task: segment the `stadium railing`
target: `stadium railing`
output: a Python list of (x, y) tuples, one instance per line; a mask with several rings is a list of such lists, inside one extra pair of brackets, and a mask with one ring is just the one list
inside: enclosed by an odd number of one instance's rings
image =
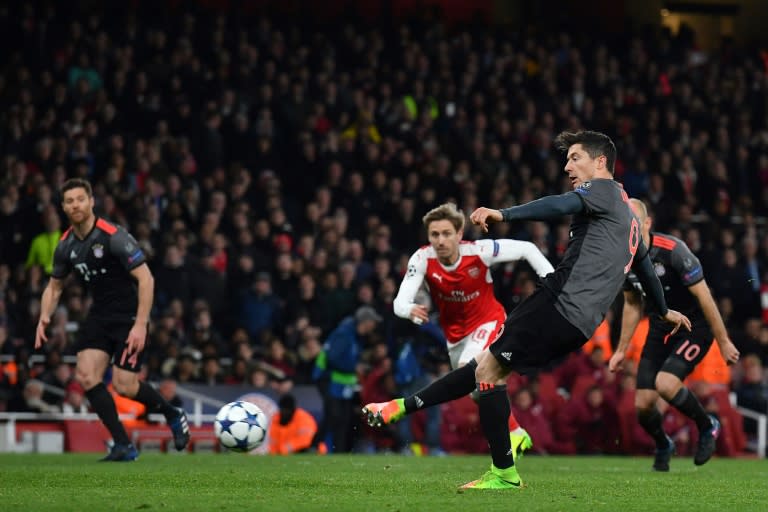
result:
[(756, 438), (748, 440), (747, 447), (752, 451), (754, 451), (759, 458), (766, 458), (766, 449), (768, 446), (768, 414), (743, 407), (737, 405), (737, 398), (736, 393), (731, 392), (729, 396), (732, 405), (744, 418), (748, 418), (756, 422)]
[[(18, 412), (0, 412), (0, 452), (28, 452), (34, 450), (34, 443), (31, 439), (19, 438), (20, 430), (18, 422), (51, 423), (55, 424), (67, 421), (90, 422), (99, 422), (98, 414), (92, 413), (66, 413), (62, 412), (48, 413)], [(212, 423), (215, 418), (215, 414), (207, 414), (203, 412), (205, 405), (219, 409), (225, 402), (179, 386), (177, 392), (187, 405), (191, 405), (191, 409), (187, 406), (187, 413), (191, 426), (199, 428)], [(150, 414), (147, 419), (151, 424), (160, 425), (165, 424), (165, 417), (160, 414)], [(44, 383), (45, 390), (61, 396), (65, 395), (64, 390)], [(148, 432), (153, 429), (149, 428), (137, 428), (133, 430), (134, 438), (138, 441), (144, 433)], [(135, 417), (122, 415), (121, 420), (135, 420)], [(34, 435), (40, 435), (36, 431)]]

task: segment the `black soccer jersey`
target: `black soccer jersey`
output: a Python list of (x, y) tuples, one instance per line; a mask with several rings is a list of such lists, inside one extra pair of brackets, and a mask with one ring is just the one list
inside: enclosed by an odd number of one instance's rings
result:
[[(651, 236), (651, 245), (649, 253), (654, 269), (662, 284), (667, 302), (670, 306), (686, 315), (694, 325), (706, 323), (703, 313), (696, 297), (687, 288), (705, 279), (703, 269), (699, 260), (682, 240), (669, 235), (653, 232)], [(638, 279), (634, 272), (629, 273), (625, 288), (643, 291)], [(663, 327), (664, 331), (669, 331), (669, 326), (655, 315), (651, 315), (651, 327)]]
[(129, 272), (144, 263), (146, 259), (143, 252), (134, 238), (124, 229), (97, 217), (94, 227), (84, 239), (80, 240), (70, 228), (63, 234), (55, 250), (52, 277), (59, 279), (65, 278), (72, 271), (91, 293), (93, 301), (90, 313), (109, 317), (124, 316), (135, 317), (138, 303), (137, 284)]
[(616, 296), (621, 290), (639, 242), (639, 234), (637, 222), (629, 207), (627, 195), (620, 184), (612, 179), (596, 179), (583, 183), (569, 194), (576, 194), (584, 204), (584, 212), (574, 215), (570, 228), (570, 239), (564, 258), (555, 271), (545, 278), (543, 285), (552, 291), (558, 299), (554, 307), (589, 339), (604, 317)]

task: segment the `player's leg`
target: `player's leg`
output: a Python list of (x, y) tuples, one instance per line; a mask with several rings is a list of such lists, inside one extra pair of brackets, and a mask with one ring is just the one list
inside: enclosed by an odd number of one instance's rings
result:
[[(699, 438), (694, 459), (695, 465), (702, 465), (710, 459), (716, 447), (716, 440), (720, 432), (720, 423), (713, 415), (707, 414), (697, 397), (684, 386), (683, 381), (694, 369), (697, 364), (704, 358), (712, 343), (711, 335), (707, 332), (700, 333), (695, 330), (691, 333), (685, 333), (681, 336), (677, 336), (667, 341), (671, 348), (671, 353), (663, 365), (656, 378), (656, 388), (661, 396), (668, 402), (696, 423), (699, 431)], [(698, 342), (699, 339), (707, 339), (703, 342)]]
[[(468, 336), (454, 344), (450, 344), (448, 348), (449, 357), (452, 368), (458, 368), (477, 358), (483, 351), (499, 338), (504, 329), (504, 323), (497, 321), (492, 321), (481, 325)], [(532, 439), (526, 430), (522, 428), (510, 410), (508, 426), (513, 455), (519, 458), (527, 450), (533, 446)], [(471, 394), (472, 399), (477, 403), (479, 396), (479, 392), (476, 388)]]
[(479, 393), (478, 402), (480, 421), (489, 445), (493, 462), (489, 471), (479, 479), (465, 484), (461, 489), (519, 489), (522, 485), (512, 454), (508, 422), (511, 409), (506, 389), (506, 379), (511, 371), (523, 372), (538, 369), (554, 360), (564, 352), (574, 350), (584, 344), (587, 338), (563, 318), (555, 309), (550, 292), (540, 289), (511, 313), (502, 336), (476, 358), (478, 366), (476, 372), (477, 386)]
[(476, 387), (475, 380), (475, 373), (476, 363), (473, 361), (468, 364), (452, 371), (437, 379), (427, 386), (409, 397), (391, 400), (387, 402), (366, 404), (362, 410), (370, 426), (379, 426), (396, 422), (406, 415), (422, 409), (457, 399), (468, 394)]
[(658, 397), (658, 393), (653, 390), (645, 389), (637, 389), (635, 397), (635, 405), (637, 413), (638, 421), (643, 428), (654, 440), (656, 447), (654, 454), (653, 470), (664, 472), (669, 471), (670, 460), (676, 449), (674, 442), (665, 432), (663, 428), (663, 418), (656, 405)]
[(508, 369), (501, 366), (490, 351), (486, 350), (477, 357), (478, 367), (476, 371), (478, 397), (477, 401), (481, 426), (490, 448), (492, 463), (489, 471), (477, 479), (462, 485), (459, 489), (519, 489), (523, 486), (514, 463), (513, 452), (509, 436), (508, 423), (510, 412), (510, 405), (506, 389), (506, 378), (509, 373)]
[(107, 461), (131, 461), (136, 459), (138, 454), (131, 443), (124, 426), (119, 419), (114, 400), (103, 381), (105, 373), (111, 359), (114, 348), (110, 341), (109, 326), (99, 319), (89, 316), (84, 323), (78, 335), (77, 346), (77, 360), (75, 372), (75, 378), (83, 387), (90, 405), (112, 436), (113, 444), (109, 454), (102, 460)]
[(186, 447), (190, 439), (190, 432), (187, 418), (184, 411), (169, 404), (156, 389), (147, 383), (139, 380), (138, 373), (122, 368), (116, 364), (113, 368), (113, 386), (119, 394), (137, 401), (143, 404), (149, 413), (160, 413), (164, 415), (173, 435), (175, 448), (180, 451)]
[[(138, 376), (143, 360), (143, 352), (129, 357), (123, 357), (123, 353), (126, 349), (123, 342), (114, 362), (112, 383), (116, 391), (121, 395), (137, 401), (145, 405), (148, 413), (160, 413), (164, 415), (173, 435), (176, 450), (181, 451), (188, 445), (190, 438), (190, 432), (187, 418), (183, 409), (174, 407), (168, 403), (156, 389), (147, 383), (139, 380)], [(126, 337), (128, 332), (123, 328)], [(118, 337), (123, 335), (119, 332)]]
[(635, 407), (639, 424), (649, 435), (654, 441), (656, 445), (653, 470), (665, 472), (669, 470), (669, 465), (671, 458), (675, 451), (674, 441), (663, 430), (663, 417), (657, 406), (657, 401), (659, 394), (656, 388), (656, 377), (661, 366), (669, 353), (669, 347), (665, 344), (663, 335), (656, 336), (652, 332), (646, 340), (637, 371), (637, 383), (635, 397)]
[(131, 461), (136, 459), (138, 455), (134, 448), (122, 423), (119, 418), (113, 397), (103, 382), (103, 377), (109, 362), (110, 355), (102, 350), (93, 348), (86, 348), (78, 352), (75, 374), (78, 381), (83, 387), (87, 398), (91, 406), (112, 436), (113, 445), (109, 454), (102, 461)]
[(501, 366), (494, 355), (489, 351), (485, 351), (477, 357), (478, 365), (476, 372), (478, 395), (478, 405), (480, 422), (489, 444), (493, 464), (492, 472), (505, 481), (519, 487), (521, 482), (514, 465), (513, 451), (509, 434), (509, 419), (511, 412), (511, 408), (506, 386), (506, 379), (510, 372), (507, 368)]

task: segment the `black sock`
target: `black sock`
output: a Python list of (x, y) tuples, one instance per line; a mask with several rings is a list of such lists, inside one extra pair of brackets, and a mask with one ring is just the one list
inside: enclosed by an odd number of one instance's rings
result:
[(410, 414), (420, 409), (443, 403), (457, 399), (472, 392), (476, 388), (475, 370), (478, 364), (473, 360), (467, 364), (444, 375), (410, 397), (407, 397), (404, 402), (406, 413)]
[(654, 439), (657, 448), (662, 449), (669, 447), (667, 436), (663, 429), (662, 416), (659, 410), (655, 406), (651, 410), (647, 411), (644, 410), (638, 411), (638, 421), (645, 431)]
[(494, 466), (499, 469), (505, 469), (514, 465), (509, 434), (509, 418), (511, 411), (506, 385), (492, 385), (484, 383), (477, 383), (478, 395), (479, 419), (489, 445)]
[(669, 403), (677, 408), (681, 412), (696, 422), (699, 431), (704, 431), (713, 427), (711, 420), (694, 394), (689, 391), (686, 387), (682, 387)]
[(114, 400), (112, 396), (103, 383), (100, 383), (84, 393), (89, 401), (92, 408), (97, 414), (112, 436), (113, 440), (116, 444), (129, 444), (130, 440), (124, 427), (119, 419)]
[(145, 382), (140, 381), (138, 391), (136, 395), (133, 399), (145, 405), (148, 413), (154, 413), (156, 412), (164, 414), (167, 422), (177, 417), (179, 413), (177, 409), (169, 404), (155, 388)]

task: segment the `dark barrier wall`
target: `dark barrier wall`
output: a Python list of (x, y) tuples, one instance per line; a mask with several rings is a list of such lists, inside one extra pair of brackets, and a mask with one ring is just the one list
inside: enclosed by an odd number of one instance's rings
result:
[[(277, 408), (278, 394), (269, 388), (260, 389), (227, 385), (213, 386), (198, 384), (186, 384), (181, 388), (224, 402), (231, 402), (237, 400), (243, 400), (252, 402), (259, 406), (270, 418)], [(322, 398), (315, 387), (309, 386), (295, 386), (291, 392), (295, 397), (298, 406), (307, 410), (319, 423), (323, 417), (323, 405)], [(203, 414), (217, 414), (218, 407), (203, 404)], [(194, 400), (184, 398), (184, 410), (193, 411)]]

